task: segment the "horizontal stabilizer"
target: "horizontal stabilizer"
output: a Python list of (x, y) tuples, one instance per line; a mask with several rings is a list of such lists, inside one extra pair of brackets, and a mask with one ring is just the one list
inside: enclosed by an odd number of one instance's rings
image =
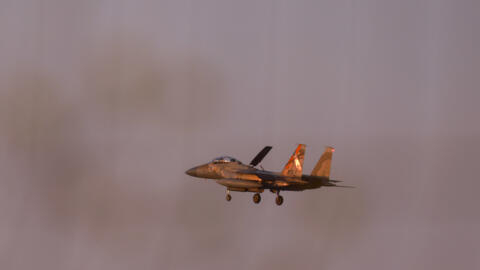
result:
[(344, 181), (338, 180), (329, 179), (330, 182), (339, 183), (337, 182), (342, 182)]
[(356, 188), (354, 186), (340, 185), (331, 185), (334, 187), (350, 188)]
[(323, 186), (331, 187), (335, 187), (350, 188), (355, 188), (354, 186), (340, 185), (338, 185), (330, 182), (330, 181), (328, 182), (323, 184)]

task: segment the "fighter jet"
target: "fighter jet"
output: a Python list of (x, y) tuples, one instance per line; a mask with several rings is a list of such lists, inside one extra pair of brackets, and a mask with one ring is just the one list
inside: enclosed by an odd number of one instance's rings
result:
[(221, 185), (226, 186), (226, 200), (230, 201), (232, 198), (229, 191), (248, 192), (255, 192), (253, 199), (254, 203), (258, 204), (261, 200), (260, 194), (265, 190), (269, 190), (277, 195), (275, 201), (277, 205), (282, 205), (284, 199), (280, 195), (280, 191), (302, 191), (308, 189), (315, 189), (323, 186), (334, 187), (350, 187), (334, 184), (341, 181), (330, 179), (330, 171), (332, 155), (335, 150), (333, 147), (327, 147), (314, 168), (309, 175), (302, 174), (305, 151), (305, 145), (300, 143), (281, 172), (275, 172), (264, 170), (262, 166), (257, 167), (272, 148), (271, 146), (264, 147), (252, 160), (248, 165), (242, 163), (238, 160), (232, 157), (226, 156), (219, 157), (206, 164), (195, 167), (185, 171), (188, 175), (199, 178), (212, 179)]

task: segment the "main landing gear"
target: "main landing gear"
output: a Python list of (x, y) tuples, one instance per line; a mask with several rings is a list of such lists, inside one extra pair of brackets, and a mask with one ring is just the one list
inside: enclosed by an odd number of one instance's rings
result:
[(276, 192), (277, 196), (275, 201), (277, 205), (280, 205), (278, 206), (282, 205), (283, 201), (283, 197), (280, 195), (280, 191), (278, 189)]
[[(273, 192), (277, 194), (275, 201), (278, 206), (282, 205), (284, 200), (282, 196), (280, 195), (280, 191), (278, 190), (270, 190)], [(261, 199), (261, 195), (258, 192), (253, 195), (253, 202), (256, 204), (260, 203)], [(232, 197), (230, 194), (230, 190), (227, 189), (226, 192), (226, 199), (227, 201), (231, 201)]]
[(258, 204), (261, 200), (261, 197), (259, 193), (255, 193), (253, 197), (253, 199), (254, 203)]

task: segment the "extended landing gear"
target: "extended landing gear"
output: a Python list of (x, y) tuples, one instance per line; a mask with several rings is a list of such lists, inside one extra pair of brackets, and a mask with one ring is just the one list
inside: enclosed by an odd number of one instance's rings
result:
[(253, 199), (254, 203), (258, 204), (261, 200), (261, 197), (259, 193), (255, 193), (253, 197)]
[[(284, 200), (282, 196), (280, 196), (280, 191), (278, 190), (270, 190), (273, 192), (277, 194), (275, 201), (277, 205), (282, 205)], [(253, 201), (255, 204), (259, 204), (261, 201), (261, 197), (260, 193), (264, 190), (260, 190), (260, 192), (257, 192), (253, 195)], [(232, 197), (230, 194), (230, 190), (228, 188), (226, 191), (226, 199), (227, 201), (231, 201)], [(247, 191), (245, 190), (240, 190), (243, 191)], [(254, 192), (258, 190), (253, 191)]]
[(231, 191), (227, 190), (226, 199), (227, 201), (231, 201), (232, 197), (230, 194), (230, 192)]
[(278, 206), (282, 205), (283, 201), (283, 197), (280, 195), (280, 191), (278, 189), (276, 192), (277, 196), (275, 201), (277, 205), (280, 205)]
[(282, 205), (283, 201), (283, 197), (279, 195), (280, 196), (277, 196), (275, 201), (277, 205), (280, 205), (278, 206)]

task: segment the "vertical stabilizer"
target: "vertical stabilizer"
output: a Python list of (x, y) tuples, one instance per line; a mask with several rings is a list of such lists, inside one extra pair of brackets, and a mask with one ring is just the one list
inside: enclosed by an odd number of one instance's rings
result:
[(290, 158), (288, 162), (285, 166), (281, 174), (285, 176), (293, 176), (298, 177), (302, 175), (303, 166), (305, 151), (305, 145), (303, 144), (299, 144), (292, 156)]
[(314, 168), (311, 174), (311, 175), (329, 178), (331, 165), (332, 155), (335, 150), (333, 147), (326, 147), (325, 151), (320, 158), (318, 162)]

